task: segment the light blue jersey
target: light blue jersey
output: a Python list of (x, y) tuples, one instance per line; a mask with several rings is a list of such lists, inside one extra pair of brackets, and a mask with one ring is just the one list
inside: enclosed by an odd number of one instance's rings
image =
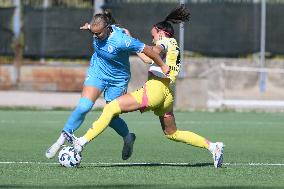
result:
[(94, 37), (93, 46), (95, 52), (92, 57), (90, 65), (91, 71), (90, 69), (89, 76), (94, 74), (100, 79), (112, 82), (114, 84), (124, 83), (129, 81), (131, 76), (130, 70), (129, 55), (131, 53), (138, 53), (143, 51), (145, 44), (136, 39), (129, 36), (124, 32), (124, 30), (116, 26), (111, 25), (113, 31), (108, 38), (104, 40), (100, 40)]
[(112, 32), (109, 37), (104, 40), (100, 40), (94, 37), (93, 45), (95, 53), (92, 56), (90, 63), (90, 66), (88, 70), (86, 79), (84, 83), (85, 86), (92, 86), (97, 88), (104, 92), (104, 97), (106, 101), (111, 101), (120, 96), (126, 93), (129, 80), (131, 76), (130, 69), (129, 57), (130, 53), (138, 53), (143, 51), (145, 44), (127, 35), (124, 30), (116, 26), (112, 25)]

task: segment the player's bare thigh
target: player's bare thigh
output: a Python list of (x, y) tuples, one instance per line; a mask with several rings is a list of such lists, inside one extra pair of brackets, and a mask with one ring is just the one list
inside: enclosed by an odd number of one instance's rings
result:
[(118, 99), (117, 97), (117, 100), (122, 112), (129, 112), (138, 110), (141, 106), (131, 94), (128, 93), (124, 95), (119, 97)]

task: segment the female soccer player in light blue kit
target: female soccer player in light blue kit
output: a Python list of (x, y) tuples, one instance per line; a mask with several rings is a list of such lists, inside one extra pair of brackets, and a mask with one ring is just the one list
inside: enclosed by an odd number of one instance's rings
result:
[[(138, 40), (127, 35), (125, 30), (114, 25), (114, 20), (109, 11), (102, 14), (96, 14), (93, 18), (90, 24), (87, 23), (79, 29), (89, 30), (94, 34), (93, 46), (95, 51), (91, 59), (90, 64), (85, 81), (81, 97), (78, 104), (67, 121), (62, 132), (57, 140), (46, 152), (46, 158), (53, 158), (68, 137), (64, 132), (72, 133), (78, 129), (84, 120), (85, 116), (92, 108), (95, 102), (102, 93), (107, 103), (126, 93), (129, 80), (131, 76), (130, 70), (129, 57), (129, 53), (138, 53), (142, 52), (145, 54), (158, 64), (167, 73), (169, 68), (162, 60), (158, 54), (154, 52), (151, 48)], [(134, 133), (130, 133), (124, 120), (117, 116), (113, 118), (109, 125), (111, 127), (124, 139), (124, 143), (122, 151), (122, 159), (126, 160), (131, 156), (133, 149), (133, 145), (136, 137)]]

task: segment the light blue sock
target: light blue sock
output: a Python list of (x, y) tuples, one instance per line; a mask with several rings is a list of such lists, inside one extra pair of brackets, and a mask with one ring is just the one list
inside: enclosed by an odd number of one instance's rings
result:
[(90, 99), (84, 98), (80, 98), (79, 102), (77, 106), (74, 110), (71, 115), (68, 119), (63, 129), (65, 131), (72, 133), (78, 129), (84, 120), (86, 115), (92, 108), (94, 104)]
[(117, 116), (118, 117), (114, 117), (111, 121), (109, 125), (112, 128), (122, 137), (126, 137), (128, 135), (129, 131), (128, 127), (124, 120), (121, 118)]

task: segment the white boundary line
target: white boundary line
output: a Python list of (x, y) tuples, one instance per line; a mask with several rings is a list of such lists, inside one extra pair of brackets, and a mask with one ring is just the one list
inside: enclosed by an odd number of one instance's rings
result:
[[(160, 166), (158, 165), (165, 166), (198, 166), (198, 165), (202, 166), (203, 163), (199, 163), (195, 164), (185, 163), (175, 163), (171, 162), (153, 163), (141, 162), (125, 163), (109, 163), (105, 162), (89, 163), (84, 163), (84, 162), (80, 164), (83, 165), (88, 166), (148, 166)], [(228, 166), (284, 166), (284, 163), (223, 163), (223, 165)], [(0, 162), (0, 164), (22, 164), (41, 165), (59, 165), (59, 163), (53, 162), (20, 162), (12, 161), (9, 161), (5, 162)], [(204, 163), (204, 164), (208, 164), (206, 163)]]

